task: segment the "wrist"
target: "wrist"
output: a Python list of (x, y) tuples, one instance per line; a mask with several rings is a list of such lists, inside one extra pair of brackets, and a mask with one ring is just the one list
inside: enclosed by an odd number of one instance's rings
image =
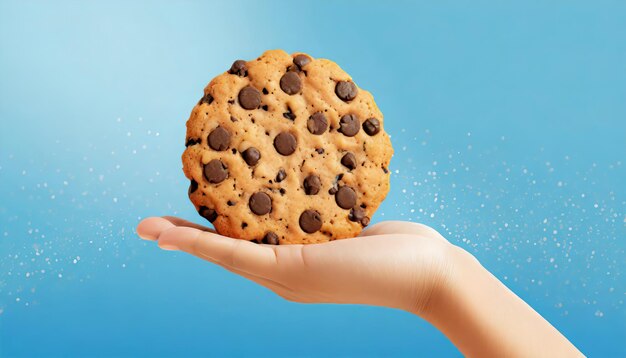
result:
[(404, 310), (414, 314), (432, 323), (433, 321), (445, 307), (450, 297), (454, 295), (453, 291), (461, 278), (459, 276), (463, 266), (467, 265), (467, 262), (477, 261), (472, 255), (463, 249), (446, 241), (440, 245), (433, 245), (426, 255), (426, 259), (431, 261), (426, 266), (429, 272), (420, 271), (420, 274), (428, 277), (419, 287), (413, 286), (412, 292), (409, 296), (410, 300), (403, 308)]
[(419, 315), (437, 328), (466, 356), (567, 356), (580, 354), (573, 345), (528, 305), (518, 297), (482, 266), (476, 258), (462, 248), (451, 245), (448, 258), (448, 266), (438, 285), (434, 286), (429, 301)]
[(482, 267), (476, 258), (464, 249), (458, 246), (451, 244), (447, 244), (443, 250), (443, 254), (431, 284), (429, 295), (418, 309), (413, 308), (409, 311), (434, 324), (445, 314), (461, 293), (463, 285), (471, 284), (463, 274), (467, 272), (470, 268)]

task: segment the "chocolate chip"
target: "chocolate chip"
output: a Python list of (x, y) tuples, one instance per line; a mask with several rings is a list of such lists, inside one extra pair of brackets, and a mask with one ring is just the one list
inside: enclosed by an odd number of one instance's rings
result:
[(312, 210), (306, 210), (299, 216), (299, 224), (302, 230), (307, 233), (312, 233), (316, 232), (321, 229), (322, 224), (322, 220), (321, 216), (318, 211)]
[(291, 95), (299, 93), (302, 87), (302, 83), (300, 78), (297, 73), (293, 71), (289, 71), (282, 76), (280, 80), (280, 86), (283, 91), (288, 94)]
[(340, 122), (340, 127), (338, 131), (349, 137), (352, 137), (357, 134), (360, 128), (359, 120), (357, 116), (353, 114), (348, 114), (341, 117)]
[(261, 108), (266, 111), (270, 110), (269, 109), (268, 105), (263, 105)]
[(188, 195), (192, 194), (193, 193), (198, 189), (198, 183), (196, 181), (192, 179), (190, 182), (189, 188), (188, 191)]
[(286, 173), (284, 169), (282, 168), (280, 168), (276, 176), (275, 181), (278, 183), (283, 181), (286, 177)]
[(264, 215), (270, 212), (272, 208), (272, 203), (271, 199), (269, 195), (263, 192), (255, 192), (250, 198), (249, 202), (249, 206), (252, 212), (257, 215)]
[(205, 206), (200, 206), (199, 209), (199, 214), (211, 223), (215, 221), (218, 215), (216, 211), (213, 209), (209, 208)]
[(329, 194), (334, 195), (337, 193), (338, 189), (338, 182), (343, 178), (343, 174), (338, 174), (335, 178), (332, 185), (331, 189), (329, 189)]
[(267, 232), (262, 239), (262, 243), (267, 244), (274, 245), (278, 245), (279, 243), (278, 236), (273, 232)]
[(227, 166), (218, 159), (213, 159), (208, 164), (204, 165), (204, 175), (207, 180), (211, 183), (220, 183), (228, 177), (228, 173)]
[(253, 166), (256, 165), (261, 157), (260, 151), (253, 147), (251, 147), (242, 152), (242, 156), (244, 160), (249, 166)]
[(315, 195), (319, 193), (321, 186), (321, 182), (319, 176), (315, 175), (309, 175), (304, 179), (303, 186), (306, 194), (309, 195)]
[(382, 169), (385, 174), (389, 173), (389, 171), (386, 167), (382, 167)]
[(296, 119), (296, 115), (292, 112), (290, 108), (288, 106), (287, 112), (283, 113), (283, 117), (288, 118), (286, 119), (292, 120), (292, 121)]
[(366, 216), (361, 220), (362, 227), (363, 226), (368, 226), (370, 222), (370, 218)]
[(338, 206), (344, 209), (349, 209), (355, 206), (357, 197), (356, 193), (351, 187), (347, 186), (341, 186), (335, 195), (335, 199)]
[(209, 146), (213, 149), (217, 151), (224, 151), (229, 147), (230, 143), (231, 135), (227, 130), (220, 126), (219, 126), (209, 133), (208, 140)]
[(230, 120), (233, 122), (237, 122), (238, 120), (238, 119), (232, 116), (231, 115)]
[(350, 170), (356, 169), (356, 164), (357, 166), (355, 155), (349, 152), (343, 156), (341, 160), (341, 164)]
[(324, 153), (324, 149), (322, 148), (316, 148), (315, 150), (318, 154), (322, 154)]
[(363, 124), (363, 129), (368, 135), (372, 136), (378, 134), (380, 131), (380, 123), (378, 119), (374, 118), (368, 118)]
[(235, 74), (243, 77), (247, 76), (247, 72), (246, 61), (242, 60), (236, 60), (232, 65), (228, 72), (231, 74)]
[(278, 153), (284, 156), (290, 155), (295, 152), (296, 147), (297, 143), (296, 139), (292, 133), (286, 132), (281, 132), (275, 137), (274, 142), (274, 146)]
[(349, 220), (356, 222), (360, 222), (365, 216), (365, 212), (363, 209), (359, 208), (352, 208), (348, 216)]
[(261, 95), (257, 89), (251, 86), (247, 86), (240, 90), (238, 95), (238, 99), (241, 106), (245, 109), (249, 110), (256, 109), (260, 106), (261, 102)]
[(310, 133), (315, 135), (319, 135), (325, 132), (328, 126), (328, 122), (324, 113), (320, 112), (316, 112), (308, 119), (307, 123), (307, 127)]
[(280, 188), (279, 191), (281, 195), (284, 195), (286, 192), (287, 191), (283, 188)]
[(299, 54), (294, 57), (293, 62), (299, 69), (301, 69), (305, 66), (311, 62), (311, 58), (308, 56), (303, 54)]
[(228, 200), (227, 203), (228, 206), (234, 206), (236, 203), (231, 200)]
[(185, 146), (188, 147), (194, 145), (199, 144), (201, 143), (201, 139), (193, 138), (189, 138), (186, 142)]
[(359, 208), (352, 208), (348, 217), (351, 221), (355, 222), (359, 222), (362, 224), (361, 225), (365, 226), (369, 225), (370, 221), (369, 217), (365, 215), (365, 211), (363, 209)]
[(349, 81), (339, 81), (336, 85), (335, 92), (337, 96), (345, 102), (348, 102), (354, 99), (357, 95), (358, 91), (356, 86), (353, 82)]
[(269, 94), (269, 91), (265, 88), (263, 88), (262, 93), (265, 95)]
[(214, 100), (213, 96), (211, 94), (207, 93), (200, 99), (198, 104), (200, 105), (205, 103), (210, 105)]

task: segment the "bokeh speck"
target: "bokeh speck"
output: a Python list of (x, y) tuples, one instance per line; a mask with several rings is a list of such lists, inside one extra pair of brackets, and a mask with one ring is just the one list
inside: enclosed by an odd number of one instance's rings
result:
[[(561, 158), (536, 157), (525, 160), (508, 160), (498, 153), (508, 143), (504, 135), (485, 141), (476, 141), (470, 132), (445, 151), (432, 151), (432, 141), (445, 142), (444, 133), (433, 133), (427, 129), (417, 132), (402, 129), (392, 135), (396, 152), (392, 164), (392, 191), (377, 215), (376, 220), (406, 220), (430, 224), (451, 241), (474, 253), (505, 282), (544, 297), (560, 314), (567, 315), (571, 305), (588, 305), (590, 318), (598, 318), (624, 309), (623, 247), (626, 199), (618, 186), (606, 185), (615, 176), (623, 176), (624, 168), (621, 161), (600, 165), (594, 162), (580, 163), (566, 155)], [(133, 161), (159, 163), (163, 150), (162, 141), (182, 141), (180, 133), (164, 135), (142, 118), (123, 119), (119, 117), (110, 119), (112, 142), (107, 135), (81, 149), (56, 139), (42, 158), (27, 158), (20, 152), (3, 153), (0, 168), (3, 203), (1, 210), (3, 258), (0, 267), (4, 274), (0, 280), (1, 310), (20, 309), (39, 303), (41, 281), (49, 280), (89, 280), (110, 270), (124, 270), (127, 266), (143, 264), (136, 253), (146, 245), (137, 239), (134, 228), (145, 211), (179, 215), (182, 207), (188, 215), (190, 205), (184, 194), (186, 183), (182, 172), (163, 170), (158, 167), (148, 172), (137, 170)], [(202, 222), (191, 213), (190, 218)]]
[[(291, 3), (280, 1), (180, 2), (0, 2), (0, 356), (294, 356), (294, 352), (315, 356), (447, 356), (459, 353), (433, 326), (405, 312), (350, 305), (297, 305), (220, 268), (183, 254), (163, 251), (137, 237), (134, 229), (142, 217), (173, 214), (202, 223), (187, 197), (188, 183), (182, 172), (186, 120), (207, 83), (238, 59), (252, 59), (274, 47), (336, 61), (362, 89), (372, 92), (396, 151), (391, 164), (391, 191), (371, 221), (408, 220), (431, 225), (452, 242), (470, 251), (482, 264), (590, 356), (625, 356), (626, 306), (626, 190), (626, 79), (625, 2), (537, 2), (479, 3), (405, 2), (400, 6), (371, 2), (366, 5), (344, 2)], [(280, 349), (268, 337), (280, 337)]]

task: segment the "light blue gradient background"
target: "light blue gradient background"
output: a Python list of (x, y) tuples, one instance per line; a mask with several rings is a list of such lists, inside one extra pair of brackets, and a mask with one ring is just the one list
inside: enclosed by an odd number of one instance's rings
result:
[(483, 264), (590, 356), (626, 356), (626, 324), (624, 262), (625, 241), (626, 61), (626, 3), (620, 1), (440, 2), (399, 2), (391, 6), (364, 2), (225, 2), (221, 4), (194, 2), (12, 2), (0, 1), (0, 356), (459, 356), (459, 352), (434, 327), (407, 313), (388, 309), (346, 305), (303, 305), (286, 302), (263, 288), (198, 259), (163, 251), (136, 238), (133, 229), (141, 216), (175, 214), (201, 222), (186, 197), (187, 183), (181, 171), (185, 121), (209, 80), (229, 67), (235, 58), (253, 59), (267, 49), (280, 48), (333, 59), (375, 96), (396, 149), (391, 192), (374, 220), (401, 219), (428, 223), (477, 256)]

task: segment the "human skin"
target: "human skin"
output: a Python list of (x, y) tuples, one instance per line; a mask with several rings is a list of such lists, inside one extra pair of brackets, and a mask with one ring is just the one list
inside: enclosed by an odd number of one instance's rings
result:
[(161, 249), (183, 251), (215, 264), (268, 288), (289, 301), (304, 303), (342, 303), (376, 305), (405, 310), (426, 320), (442, 331), (465, 356), (511, 357), (558, 357), (583, 355), (562, 334), (489, 272), (468, 252), (450, 243), (434, 229), (415, 223), (394, 221), (382, 222), (364, 230), (358, 238), (338, 240), (320, 244), (304, 245), (264, 245), (222, 236), (209, 229), (175, 217), (153, 217), (143, 220), (137, 227), (138, 236), (146, 240), (157, 241)]

